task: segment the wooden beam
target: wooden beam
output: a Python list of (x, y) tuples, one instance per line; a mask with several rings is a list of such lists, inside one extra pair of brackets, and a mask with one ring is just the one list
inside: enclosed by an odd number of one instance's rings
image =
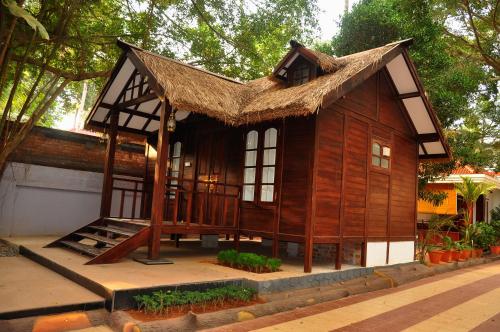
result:
[(319, 118), (317, 113), (314, 117), (314, 121), (311, 125), (313, 128), (312, 146), (309, 164), (309, 170), (310, 170), (308, 182), (309, 183), (307, 191), (307, 202), (305, 226), (304, 261), (304, 272), (309, 274), (312, 270), (313, 256), (313, 241), (314, 227), (316, 203), (316, 177), (318, 160), (319, 132)]
[(113, 173), (115, 154), (117, 138), (118, 116), (118, 112), (113, 110), (112, 111), (109, 129), (109, 134), (106, 151), (105, 158), (103, 174), (103, 184), (101, 198), (101, 202), (100, 217), (109, 217), (111, 211), (113, 179)]
[(418, 91), (416, 92), (407, 93), (403, 94), (399, 94), (397, 97), (400, 99), (406, 99), (410, 98), (421, 97), (421, 93)]
[(128, 100), (121, 103), (117, 103), (114, 107), (121, 109), (125, 108), (153, 100), (158, 98), (156, 94), (146, 94), (133, 99)]
[(134, 115), (142, 117), (153, 120), (155, 120), (159, 121), (160, 117), (157, 115), (152, 114), (124, 107), (118, 106), (120, 105), (115, 106), (105, 103), (101, 103), (101, 107), (110, 109), (113, 108), (118, 110), (123, 113), (126, 113), (130, 115)]
[(165, 184), (167, 167), (169, 139), (169, 133), (167, 129), (167, 121), (173, 108), (166, 99), (162, 104), (160, 116), (161, 119), (158, 134), (157, 157), (155, 163), (155, 173), (154, 178), (152, 199), (151, 218), (151, 230), (148, 249), (148, 257), (151, 259), (156, 259), (159, 257), (160, 245), (160, 238), (162, 230), (163, 217), (165, 205)]
[(419, 143), (428, 142), (435, 142), (439, 141), (440, 143), (440, 138), (439, 134), (435, 133), (430, 133), (428, 134), (419, 134), (417, 137)]
[(446, 154), (431, 154), (421, 155), (420, 154), (419, 159), (423, 160), (430, 159), (449, 159), (449, 158), (448, 154), (444, 153)]

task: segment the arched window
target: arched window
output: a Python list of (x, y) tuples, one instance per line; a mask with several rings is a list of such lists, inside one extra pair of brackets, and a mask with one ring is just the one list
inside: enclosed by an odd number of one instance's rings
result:
[(256, 130), (252, 130), (246, 134), (245, 157), (244, 165), (243, 184), (243, 194), (242, 199), (245, 201), (254, 201), (255, 197), (255, 186), (256, 178), (257, 162), (258, 142), (258, 138), (259, 134)]
[(276, 164), (277, 152), (278, 130), (275, 128), (265, 128), (267, 129), (252, 130), (248, 132), (246, 136), (245, 155), (243, 181), (243, 192), (242, 197), (243, 201), (257, 201), (270, 203), (274, 201)]

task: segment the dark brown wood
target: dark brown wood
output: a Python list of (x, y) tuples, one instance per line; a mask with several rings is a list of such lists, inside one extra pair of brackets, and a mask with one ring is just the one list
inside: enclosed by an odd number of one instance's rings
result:
[(419, 97), (421, 96), (420, 92), (416, 91), (418, 92), (407, 93), (403, 94), (399, 94), (397, 97), (400, 99), (406, 99), (410, 98)]
[(309, 172), (309, 177), (308, 181), (309, 185), (307, 189), (307, 199), (306, 203), (307, 207), (306, 212), (305, 229), (304, 260), (304, 272), (309, 274), (312, 270), (313, 254), (313, 242), (314, 226), (316, 206), (316, 195), (314, 194), (316, 190), (316, 177), (318, 160), (319, 134), (319, 123), (318, 125), (319, 118), (317, 114), (314, 118), (314, 138), (313, 143), (310, 149), (311, 156), (309, 158), (310, 162), (308, 166)]
[(157, 259), (159, 256), (160, 246), (161, 224), (162, 226), (165, 204), (165, 189), (167, 166), (169, 139), (169, 133), (166, 124), (172, 110), (168, 100), (162, 101), (160, 127), (158, 133), (157, 156), (155, 164), (155, 172), (152, 199), (151, 222), (151, 229), (148, 247), (148, 257), (151, 259)]
[(118, 112), (113, 111), (111, 116), (110, 125), (106, 150), (104, 165), (103, 180), (100, 215), (101, 217), (105, 217), (110, 216), (111, 210), (112, 197), (113, 177), (113, 172), (115, 156), (117, 134), (118, 118)]

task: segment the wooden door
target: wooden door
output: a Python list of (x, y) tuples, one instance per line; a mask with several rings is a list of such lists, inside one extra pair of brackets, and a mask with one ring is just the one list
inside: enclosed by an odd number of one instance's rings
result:
[(223, 203), (223, 195), (225, 192), (225, 185), (227, 166), (225, 161), (226, 143), (226, 137), (225, 132), (221, 131), (205, 133), (198, 135), (197, 154), (198, 156), (197, 161), (196, 178), (197, 182), (196, 187), (196, 217), (199, 223), (215, 225), (219, 225), (224, 222), (221, 217), (221, 211)]

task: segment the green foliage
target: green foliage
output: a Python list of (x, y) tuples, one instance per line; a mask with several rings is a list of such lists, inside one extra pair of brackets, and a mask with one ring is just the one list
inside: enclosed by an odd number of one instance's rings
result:
[(49, 36), (44, 26), (35, 18), (27, 11), (21, 7), (18, 6), (14, 0), (2, 0), (1, 4), (9, 9), (9, 11), (13, 16), (24, 19), (29, 26), (34, 30), (38, 32), (41, 37), (46, 40), (49, 40)]
[[(474, 40), (470, 22), (463, 22), (467, 16), (462, 2), (450, 1), (415, 0), (361, 0), (341, 19), (339, 32), (330, 43), (317, 45), (319, 49), (340, 56), (380, 46), (393, 41), (409, 38), (414, 38), (414, 44), (410, 49), (410, 53), (436, 112), (443, 125), (455, 160), (438, 168), (427, 163), (420, 168), (420, 183), (419, 198), (438, 205), (444, 198), (443, 193), (423, 192), (423, 186), (429, 181), (447, 174), (458, 162), (462, 165), (471, 165), (478, 168), (487, 167), (500, 170), (500, 127), (498, 85), (497, 73), (490, 67), (491, 63), (477, 56), (477, 45)], [(495, 0), (469, 1), (485, 52), (494, 61), (498, 61), (498, 40), (493, 17)], [(460, 29), (449, 29), (452, 22), (460, 22)]]
[(137, 295), (133, 297), (136, 302), (138, 309), (150, 314), (161, 314), (168, 313), (171, 309), (188, 307), (192, 309), (194, 305), (201, 305), (204, 310), (207, 305), (217, 306), (221, 306), (226, 302), (249, 302), (255, 298), (256, 290), (252, 288), (248, 288), (232, 285), (199, 291), (156, 291), (151, 294), (145, 294)]
[(224, 250), (219, 252), (217, 256), (218, 262), (221, 264), (242, 269), (247, 269), (254, 272), (259, 273), (263, 272), (264, 270), (268, 270), (272, 272), (278, 271), (282, 263), (281, 259), (274, 258), (270, 258), (263, 255), (259, 255), (252, 253), (239, 253), (233, 249), (228, 250)]
[(476, 232), (472, 239), (476, 247), (484, 249), (488, 249), (490, 245), (494, 245), (497, 239), (495, 228), (491, 225), (484, 222), (477, 223)]
[(468, 224), (472, 224), (472, 211), (473, 205), (481, 195), (485, 195), (495, 188), (495, 185), (481, 182), (476, 184), (470, 177), (462, 177), (462, 183), (455, 184), (455, 188), (458, 194), (461, 195), (466, 205), (467, 209), (468, 210), (464, 211), (465, 219)]
[[(447, 237), (447, 233), (453, 225), (453, 221), (450, 217), (444, 218), (437, 215), (432, 215), (428, 223), (428, 228), (423, 239), (419, 239), (417, 243), (418, 252), (417, 253), (417, 257), (421, 263), (424, 263), (427, 253), (436, 249), (435, 239), (439, 238), (444, 240), (444, 237)], [(443, 230), (445, 233), (443, 236)]]
[(448, 236), (444, 236), (442, 239), (443, 244), (442, 248), (445, 250), (451, 250), (454, 246), (454, 241)]
[(491, 220), (496, 221), (500, 221), (500, 206), (498, 206), (494, 208), (490, 211)]

